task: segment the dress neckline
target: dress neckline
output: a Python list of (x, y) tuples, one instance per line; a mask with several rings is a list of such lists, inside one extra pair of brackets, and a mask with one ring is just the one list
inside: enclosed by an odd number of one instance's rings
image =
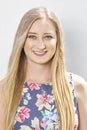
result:
[(26, 83), (29, 84), (45, 84), (52, 85), (52, 82), (37, 82), (29, 81), (25, 81), (24, 84)]
[(45, 85), (52, 85), (52, 82), (42, 82), (44, 83), (39, 82), (27, 81), (25, 81), (24, 84), (29, 84), (27, 85), (32, 84)]

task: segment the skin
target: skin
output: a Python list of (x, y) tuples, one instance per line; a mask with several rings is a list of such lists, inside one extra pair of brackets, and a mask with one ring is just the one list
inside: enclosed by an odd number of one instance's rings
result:
[[(34, 23), (29, 31), (29, 32), (28, 36), (24, 45), (24, 50), (26, 54), (27, 58), (27, 69), (26, 82), (27, 80), (31, 80), (33, 79), (34, 81), (41, 82), (51, 81), (50, 72), (51, 64), (51, 60), (55, 53), (57, 40), (55, 28), (53, 24), (49, 20), (45, 19), (40, 19), (42, 20), (38, 20)], [(79, 125), (78, 130), (86, 130), (87, 128), (87, 93), (87, 84), (85, 80), (78, 76), (74, 74), (73, 73), (73, 78), (75, 86), (75, 88), (77, 99), (79, 114)], [(3, 81), (4, 80), (0, 81), (0, 130), (4, 130), (3, 126), (4, 116), (4, 110), (3, 106), (4, 102), (4, 97), (5, 91), (1, 90), (3, 89)], [(50, 33), (53, 37), (54, 38), (50, 38), (48, 34)], [(33, 32), (35, 33), (30, 33)], [(44, 53), (45, 52), (47, 53)]]
[[(33, 80), (34, 82), (37, 81), (41, 82), (45, 82), (49, 80), (51, 80), (51, 76), (50, 72), (51, 66), (51, 60), (54, 55), (56, 50), (56, 46), (57, 40), (56, 32), (55, 28), (53, 24), (50, 20), (46, 19), (40, 19), (36, 21), (32, 26), (29, 31), (28, 36), (25, 43), (24, 48), (25, 53), (27, 57), (27, 71), (26, 80)], [(40, 79), (39, 77), (40, 74)]]
[(79, 117), (79, 125), (78, 130), (86, 130), (87, 128), (87, 82), (81, 77), (77, 75), (74, 75), (73, 79), (74, 79), (75, 88), (77, 100), (78, 105)]

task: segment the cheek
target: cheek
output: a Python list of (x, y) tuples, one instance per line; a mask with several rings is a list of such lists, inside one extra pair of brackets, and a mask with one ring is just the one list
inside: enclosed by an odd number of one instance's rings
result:
[(55, 42), (53, 45), (52, 43), (50, 50), (51, 48), (51, 54), (54, 55), (55, 55), (57, 44)]
[(55, 54), (56, 50), (56, 46), (54, 46), (53, 51), (53, 56)]
[(55, 42), (51, 44), (51, 51), (52, 49), (54, 53), (56, 50), (56, 43)]

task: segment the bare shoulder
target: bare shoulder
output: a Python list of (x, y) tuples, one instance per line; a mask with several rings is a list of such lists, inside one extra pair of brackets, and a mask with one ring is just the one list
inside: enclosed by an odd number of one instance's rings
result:
[(87, 82), (81, 77), (75, 74), (74, 73), (73, 77), (75, 89), (77, 100), (78, 105), (79, 117), (79, 126), (78, 130), (86, 130), (87, 128)]
[(75, 74), (73, 74), (73, 78), (75, 87), (76, 94), (79, 101), (79, 98), (81, 101), (83, 98), (82, 99), (83, 95), (87, 97), (87, 83), (84, 78), (81, 77)]

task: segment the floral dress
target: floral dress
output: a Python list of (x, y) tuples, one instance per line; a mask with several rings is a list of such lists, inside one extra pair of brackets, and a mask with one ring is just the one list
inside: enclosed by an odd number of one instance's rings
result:
[[(22, 93), (22, 98), (18, 107), (15, 118), (14, 123), (14, 130), (59, 130), (59, 125), (60, 119), (58, 113), (57, 115), (57, 111), (53, 94), (52, 88), (52, 84), (50, 83), (40, 84), (42, 83), (35, 83), (25, 82), (24, 85)], [(76, 98), (74, 90), (74, 87), (73, 82), (71, 77), (69, 81), (70, 82), (70, 86), (72, 91), (73, 98), (75, 111), (75, 126), (74, 130), (77, 130), (78, 122), (78, 110), (77, 105)]]

